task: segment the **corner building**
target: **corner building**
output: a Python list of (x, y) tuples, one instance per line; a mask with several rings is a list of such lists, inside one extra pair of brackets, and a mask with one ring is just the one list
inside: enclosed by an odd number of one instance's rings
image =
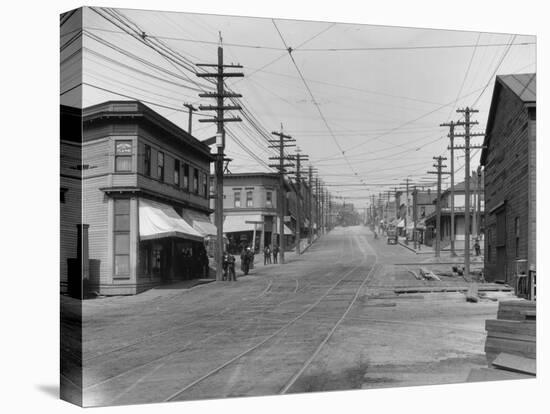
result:
[[(81, 119), (81, 138), (75, 128), (61, 137), (61, 153), (62, 209), (71, 209), (62, 202), (71, 199), (71, 186), (65, 183), (64, 172), (78, 171), (81, 182), (81, 217), (65, 215), (61, 232), (61, 287), (69, 290), (71, 266), (62, 264), (74, 260), (71, 250), (63, 251), (63, 240), (77, 240), (84, 251), (81, 275), (88, 290), (106, 295), (122, 295), (135, 294), (160, 284), (202, 276), (185, 253), (196, 255), (203, 245), (205, 238), (216, 234), (216, 228), (209, 220), (209, 171), (212, 160), (209, 147), (141, 103), (133, 101), (110, 101), (83, 109)], [(64, 112), (71, 112), (62, 107), (62, 124)], [(76, 158), (64, 154), (77, 153)]]

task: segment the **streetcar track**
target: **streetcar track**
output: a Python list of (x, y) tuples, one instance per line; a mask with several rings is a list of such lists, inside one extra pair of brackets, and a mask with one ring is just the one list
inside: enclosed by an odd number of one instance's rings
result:
[[(138, 369), (158, 361), (164, 358), (168, 358), (175, 354), (183, 351), (191, 346), (209, 339), (211, 338), (209, 337), (202, 340), (193, 342), (189, 340), (183, 348), (179, 348), (164, 355), (153, 359), (142, 364), (138, 365), (83, 388), (85, 390), (93, 389), (98, 386), (121, 377)], [(140, 339), (122, 347), (88, 358), (82, 362), (86, 362), (118, 352), (139, 344), (148, 340), (180, 330), (204, 322), (200, 320), (195, 320), (181, 326), (163, 331), (155, 334), (140, 338)], [(281, 301), (276, 304), (268, 304), (262, 305), (260, 311), (256, 310), (255, 313), (261, 315), (274, 306), (276, 308), (283, 304), (295, 299), (293, 298)], [(213, 316), (218, 316), (223, 315), (233, 308), (235, 308), (239, 305), (234, 306), (223, 309), (218, 313)], [(314, 270), (306, 275), (310, 277), (316, 272)], [(334, 271), (331, 270), (322, 276), (327, 276)], [(222, 331), (215, 334), (214, 337), (228, 330), (228, 329)], [(253, 304), (258, 303), (251, 300), (249, 301)], [(250, 322), (251, 324), (254, 320), (253, 318)]]
[[(364, 256), (360, 263), (348, 271), (335, 283), (316, 301), (305, 310), (292, 319), (262, 341), (247, 349), (190, 383), (181, 389), (165, 398), (164, 401), (172, 401), (176, 399), (188, 390), (209, 378), (240, 359), (254, 351), (269, 341), (285, 331), (296, 322), (312, 311), (316, 307), (339, 285), (351, 274), (363, 265), (368, 255), (364, 254)], [(363, 282), (357, 290), (356, 297), (363, 286), (367, 279), (366, 277)], [(371, 270), (367, 276), (370, 275), (376, 266), (376, 264), (373, 264)], [(350, 249), (352, 256), (353, 258), (353, 249)], [(353, 241), (350, 240), (352, 244), (353, 246)]]
[[(188, 328), (202, 322), (201, 320), (193, 320), (183, 325), (145, 336), (123, 346), (82, 359), (83, 364), (115, 353), (120, 352), (144, 342), (158, 337)], [(255, 297), (241, 299), (244, 301), (249, 300), (251, 304), (257, 303), (258, 299), (261, 299), (272, 287), (275, 276), (272, 277), (268, 286), (261, 294)], [(224, 314), (237, 307), (240, 304), (236, 304), (225, 308), (214, 316), (219, 316)], [(168, 302), (172, 301), (176, 296), (180, 296), (179, 292), (176, 294), (168, 296)], [(344, 252), (343, 248), (340, 252), (338, 263), (340, 262)], [(316, 271), (313, 271), (308, 273), (305, 277), (311, 276)], [(284, 300), (275, 306), (277, 306), (288, 301)], [(308, 285), (306, 285), (302, 288), (307, 289)], [(297, 293), (296, 289), (293, 293)], [(163, 300), (163, 304), (167, 303)]]
[[(377, 267), (378, 261), (378, 256), (375, 252), (375, 263), (372, 265), (371, 269), (358, 288), (353, 298), (342, 315), (334, 325), (327, 335), (321, 342), (310, 357), (305, 362), (300, 369), (280, 391), (279, 394), (286, 394), (290, 389), (298, 380), (316, 358), (325, 345), (333, 335), (336, 330), (344, 320), (356, 302), (362, 289), (366, 284)], [(367, 257), (366, 253), (364, 259), (366, 260)]]

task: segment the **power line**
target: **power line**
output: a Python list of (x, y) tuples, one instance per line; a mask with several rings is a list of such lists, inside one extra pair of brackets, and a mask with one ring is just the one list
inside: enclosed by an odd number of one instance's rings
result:
[(283, 43), (287, 49), (289, 55), (309, 94), (315, 106), (327, 129), (330, 133), (333, 140), (341, 152), (343, 157), (347, 162), (350, 169), (356, 176), (357, 174), (351, 164), (347, 158), (344, 151), (338, 142), (332, 130), (318, 104), (312, 92), (295, 60), (292, 54), (292, 48), (288, 47), (274, 19), (272, 19), (273, 24), (275, 27)]
[[(400, 50), (414, 50), (437, 49), (469, 48), (474, 47), (492, 47), (505, 46), (506, 44), (464, 44), (460, 45), (436, 45), (414, 46), (381, 47), (368, 47), (346, 48), (309, 48), (311, 49), (304, 48), (300, 49), (301, 52), (315, 52), (320, 51), (324, 52), (337, 51), (377, 51)], [(535, 45), (535, 42), (523, 42), (513, 45), (516, 46), (520, 46)]]

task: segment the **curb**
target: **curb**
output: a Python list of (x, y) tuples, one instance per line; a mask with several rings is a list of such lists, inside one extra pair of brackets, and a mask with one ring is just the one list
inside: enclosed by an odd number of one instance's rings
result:
[(408, 249), (416, 254), (420, 254), (413, 248), (409, 247), (409, 246), (402, 243), (403, 242), (398, 241), (398, 244), (407, 249)]

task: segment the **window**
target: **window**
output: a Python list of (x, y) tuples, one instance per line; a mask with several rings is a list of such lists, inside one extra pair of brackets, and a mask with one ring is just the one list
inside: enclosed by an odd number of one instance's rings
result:
[(150, 146), (146, 144), (145, 146), (144, 161), (144, 174), (147, 176), (151, 176), (151, 148)]
[(132, 169), (132, 141), (128, 140), (117, 140), (115, 143), (115, 172), (130, 172)]
[(174, 184), (177, 186), (181, 185), (180, 184), (180, 161), (177, 159), (175, 159), (174, 162)]
[(130, 270), (129, 256), (130, 248), (130, 199), (114, 199), (114, 206), (115, 213), (114, 220), (114, 255), (115, 259), (114, 264), (115, 268), (114, 275), (116, 277), (128, 277)]
[(183, 164), (183, 188), (187, 191), (189, 191), (189, 165), (187, 164)]
[(266, 194), (266, 207), (271, 208), (273, 206), (272, 199), (272, 191), (267, 191)]
[(208, 194), (208, 177), (206, 173), (202, 173), (202, 183), (203, 197), (207, 198)]
[(195, 168), (194, 167), (193, 176), (193, 190), (195, 194), (199, 194), (199, 182), (198, 184), (199, 177), (199, 173), (197, 169)]
[(234, 207), (239, 208), (241, 207), (241, 193), (239, 192), (235, 192), (234, 195)]
[(251, 191), (247, 191), (246, 194), (246, 206), (249, 207), (253, 207), (253, 192)]
[(159, 151), (157, 154), (157, 177), (160, 181), (164, 181), (164, 153)]

